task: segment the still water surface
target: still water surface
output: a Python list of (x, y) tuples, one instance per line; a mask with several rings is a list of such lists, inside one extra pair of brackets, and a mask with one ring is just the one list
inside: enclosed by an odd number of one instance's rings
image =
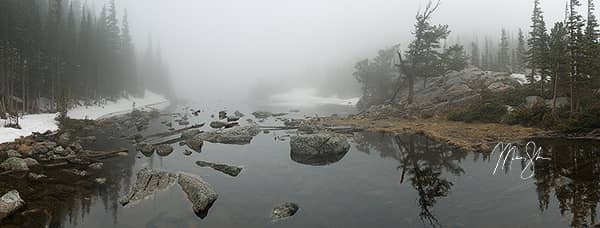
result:
[[(181, 152), (185, 149), (174, 143), (175, 152), (165, 158), (157, 155), (146, 157), (138, 153), (106, 163), (104, 174), (109, 180), (106, 186), (92, 191), (89, 195), (75, 197), (53, 225), (60, 227), (305, 227), (551, 227), (582, 227), (596, 220), (596, 210), (600, 197), (600, 144), (588, 141), (542, 140), (535, 141), (543, 147), (543, 156), (551, 159), (535, 162), (534, 178), (526, 180), (520, 178), (521, 168), (526, 165), (519, 161), (513, 162), (512, 169), (491, 175), (499, 157), (459, 150), (418, 135), (403, 135), (395, 136), (378, 133), (357, 133), (350, 139), (352, 147), (346, 156), (320, 161), (291, 160), (289, 137), (282, 141), (279, 136), (292, 135), (296, 132), (272, 131), (258, 135), (249, 145), (227, 145), (206, 143), (201, 152), (186, 156)], [(191, 205), (178, 185), (132, 207), (122, 207), (116, 202), (135, 180), (135, 173), (144, 167), (175, 172), (187, 172), (200, 176), (214, 187), (219, 196), (205, 218), (198, 218), (191, 209)], [(301, 208), (293, 218), (274, 223), (270, 219), (270, 211), (275, 205), (289, 201), (297, 203)], [(195, 166), (197, 159), (245, 167), (239, 177), (231, 177), (208, 168)], [(292, 116), (301, 117), (305, 115), (341, 113), (349, 111), (338, 107), (327, 109), (307, 109)], [(191, 120), (192, 124), (210, 121), (220, 108), (207, 110)], [(144, 134), (165, 131), (160, 122), (172, 117), (162, 117), (152, 123), (153, 127)], [(281, 125), (272, 118), (261, 125)]]

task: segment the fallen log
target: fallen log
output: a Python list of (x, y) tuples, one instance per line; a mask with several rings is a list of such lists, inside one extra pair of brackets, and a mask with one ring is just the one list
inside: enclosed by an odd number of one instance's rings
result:
[(155, 138), (162, 138), (166, 137), (171, 136), (182, 133), (188, 130), (190, 130), (196, 128), (200, 128), (204, 126), (206, 124), (204, 123), (200, 124), (196, 124), (189, 127), (184, 128), (173, 131), (160, 133), (155, 134), (151, 135), (145, 137), (142, 141), (147, 141), (148, 139)]

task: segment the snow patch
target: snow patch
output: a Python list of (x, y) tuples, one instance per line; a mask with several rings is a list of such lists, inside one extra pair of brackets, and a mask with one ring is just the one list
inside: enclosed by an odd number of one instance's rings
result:
[(0, 133), (0, 143), (10, 142), (22, 136), (26, 136), (30, 135), (34, 132), (45, 132), (49, 130), (54, 131), (58, 130), (58, 123), (55, 119), (57, 116), (56, 112), (55, 114), (38, 114), (26, 115), (19, 119), (19, 123), (22, 129), (7, 128), (3, 127), (7, 122), (7, 120), (1, 120)]
[(110, 101), (103, 105), (97, 106), (78, 106), (68, 111), (67, 116), (73, 119), (89, 119), (94, 120), (106, 118), (131, 112), (134, 108), (138, 109), (149, 108), (162, 109), (170, 105), (169, 101), (163, 96), (147, 91), (146, 90), (144, 98), (137, 98), (132, 96), (121, 98), (116, 101)]
[(279, 106), (300, 107), (309, 107), (313, 106), (326, 104), (345, 105), (352, 106), (356, 105), (360, 98), (356, 98), (344, 99), (337, 96), (324, 97), (316, 95), (318, 94), (317, 89), (311, 88), (296, 88), (286, 93), (274, 95), (270, 97), (271, 104)]
[[(147, 91), (146, 90), (144, 98), (138, 98), (130, 96), (118, 100), (113, 102), (108, 102), (104, 105), (100, 106), (82, 106), (76, 107), (68, 111), (67, 116), (73, 119), (90, 119), (95, 120), (128, 113), (132, 111), (135, 103), (135, 109), (142, 109), (148, 108), (157, 109), (164, 109), (170, 105), (169, 101), (163, 96)], [(0, 143), (10, 142), (20, 137), (30, 136), (33, 132), (38, 132), (42, 133), (48, 131), (54, 131), (58, 130), (58, 123), (55, 119), (59, 113), (53, 113), (51, 114), (37, 114), (25, 115), (19, 119), (19, 123), (22, 129), (5, 128), (6, 120), (0, 120)]]

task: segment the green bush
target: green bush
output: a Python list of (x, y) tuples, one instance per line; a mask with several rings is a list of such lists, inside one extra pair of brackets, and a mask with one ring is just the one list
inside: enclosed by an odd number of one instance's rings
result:
[(497, 123), (502, 122), (503, 117), (507, 114), (507, 110), (505, 106), (499, 103), (495, 102), (477, 102), (470, 105), (465, 108), (455, 110), (449, 113), (447, 118), (452, 121), (456, 121), (475, 122), (475, 121), (482, 122), (488, 122)]

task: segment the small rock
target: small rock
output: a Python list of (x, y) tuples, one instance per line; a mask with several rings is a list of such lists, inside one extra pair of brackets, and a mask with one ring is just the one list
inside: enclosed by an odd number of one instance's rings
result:
[(68, 147), (73, 151), (76, 152), (82, 151), (80, 150), (83, 150), (83, 148), (80, 143), (76, 142), (75, 142), (73, 143)]
[(239, 118), (244, 117), (244, 114), (239, 111), (236, 110), (234, 113), (234, 116)]
[(277, 206), (272, 210), (271, 217), (273, 221), (276, 221), (284, 219), (292, 216), (299, 210), (299, 206), (297, 204), (289, 202), (287, 202)]
[(192, 155), (192, 151), (185, 149), (184, 148), (183, 154), (187, 156), (188, 156)]
[(0, 197), (0, 221), (5, 218), (9, 216), (21, 208), (26, 204), (20, 196), (18, 191), (16, 190), (12, 190)]
[(96, 183), (101, 185), (106, 183), (107, 179), (105, 178), (95, 178), (95, 180), (94, 180)]
[(163, 145), (158, 145), (156, 148), (156, 153), (160, 156), (167, 156), (173, 152), (173, 148), (170, 145), (166, 144), (161, 144)]
[(66, 133), (61, 134), (58, 139), (58, 144), (63, 145), (68, 145), (71, 140), (71, 134), (68, 132), (64, 132)]
[(211, 122), (209, 126), (212, 128), (218, 129), (226, 127), (228, 124), (229, 123), (218, 121), (214, 121), (212, 122)]
[(29, 173), (28, 175), (29, 179), (35, 180), (39, 180), (47, 177), (46, 175), (33, 173)]
[(138, 144), (137, 146), (137, 150), (141, 152), (141, 153), (147, 157), (151, 157), (154, 152), (155, 148), (150, 144)]
[(104, 163), (99, 162), (97, 163), (93, 163), (88, 166), (90, 169), (95, 170), (101, 170), (103, 167)]
[(219, 119), (225, 119), (227, 117), (227, 113), (225, 111), (221, 111), (217, 114), (219, 115)]
[(71, 169), (63, 169), (62, 171), (73, 175), (83, 177), (87, 176), (87, 172), (85, 170)]
[(227, 117), (227, 121), (230, 122), (234, 122), (239, 120), (241, 118), (239, 117)]
[(9, 158), (15, 157), (19, 157), (19, 158), (23, 156), (20, 153), (15, 150), (11, 150), (13, 149), (9, 150), (6, 153)]
[(202, 139), (196, 138), (190, 138), (185, 141), (185, 143), (188, 147), (197, 152), (201, 152), (204, 141)]

